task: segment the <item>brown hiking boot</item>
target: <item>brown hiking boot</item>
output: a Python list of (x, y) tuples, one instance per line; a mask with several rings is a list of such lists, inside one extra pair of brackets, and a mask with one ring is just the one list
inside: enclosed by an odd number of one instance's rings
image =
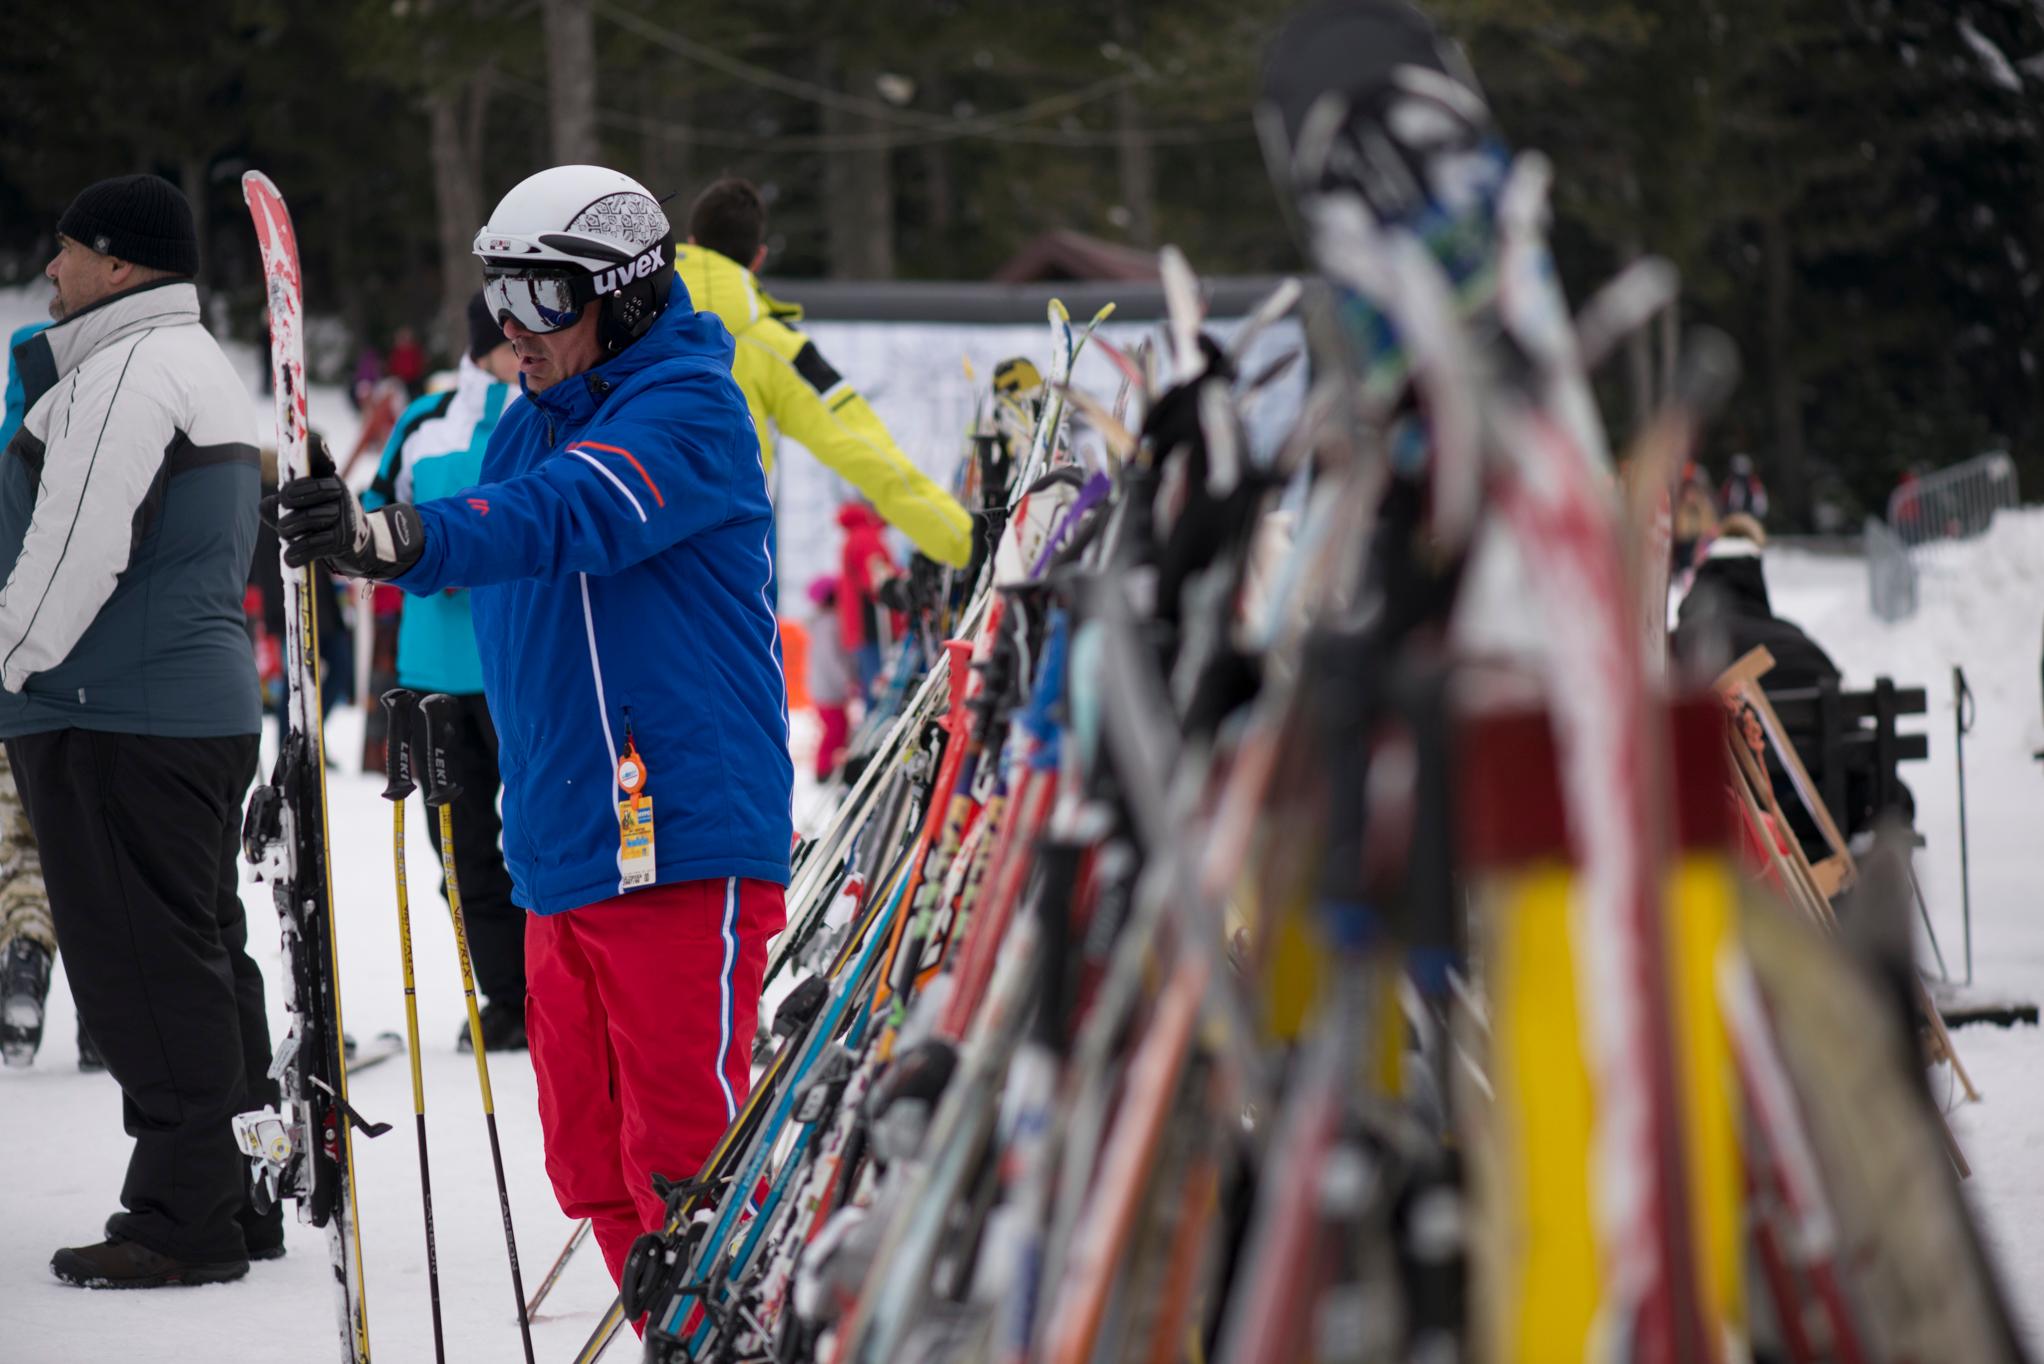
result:
[(189, 1262), (167, 1256), (131, 1241), (111, 1237), (99, 1243), (57, 1250), (50, 1263), (53, 1274), (62, 1281), (88, 1288), (146, 1288), (175, 1285), (194, 1285), (226, 1282), (244, 1277), (250, 1266), (246, 1258), (213, 1262)]

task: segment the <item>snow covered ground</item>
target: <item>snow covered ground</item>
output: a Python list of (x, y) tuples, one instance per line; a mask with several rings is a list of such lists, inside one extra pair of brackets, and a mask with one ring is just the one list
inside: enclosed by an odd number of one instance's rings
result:
[[(1978, 711), (1965, 743), (1975, 991), (1979, 997), (2044, 1001), (2044, 767), (2031, 755), (2044, 747), (2044, 697), (2040, 697), (2040, 640), (2044, 640), (2044, 508), (2001, 514), (1987, 534), (1971, 542), (1939, 548), (1921, 558), (1921, 608), (1912, 620), (1888, 625), (1870, 615), (1864, 561), (1779, 550), (1767, 556), (1770, 589), (1777, 613), (1799, 622), (1834, 657), (1850, 686), (1867, 686), (1879, 675), (1927, 689), (1930, 714), (1905, 723), (1929, 736), (1929, 760), (1904, 766), (1926, 843), (1915, 860), (1933, 926), (1953, 976), (1964, 977), (1953, 667), (1962, 667)], [(1975, 1171), (1966, 1191), (1980, 1218), (2034, 1355), (2044, 1350), (2044, 1101), (2044, 1033), (2035, 1027), (1972, 1026), (1957, 1031), (1954, 1044), (1984, 1097), (1979, 1105), (1959, 1103), (1951, 1121)]]
[[(1808, 626), (1859, 686), (1881, 673), (1931, 689), (1931, 760), (1909, 771), (1929, 841), (1919, 865), (1948, 960), (1959, 970), (1956, 803), (1951, 764), (1950, 665), (1961, 663), (1979, 700), (1979, 721), (1967, 747), (1976, 977), (1993, 991), (2044, 995), (2044, 911), (2035, 902), (2039, 770), (2028, 754), (2044, 743), (2038, 696), (2037, 647), (2044, 610), (2044, 510), (2004, 518), (1990, 535), (1928, 568), (1919, 618), (1896, 627), (1872, 620), (1860, 561), (1778, 550), (1769, 561), (1778, 609)], [(0, 1200), (0, 1358), (23, 1364), (93, 1359), (106, 1341), (152, 1342), (165, 1357), (287, 1362), (332, 1358), (334, 1327), (321, 1233), (292, 1223), (286, 1259), (256, 1266), (241, 1284), (171, 1292), (91, 1295), (57, 1284), (45, 1267), (56, 1246), (91, 1239), (114, 1204), (127, 1151), (116, 1088), (106, 1076), (77, 1073), (69, 992), (57, 984), (44, 1049), (34, 1070), (0, 1072), (0, 1145), (9, 1171)], [(450, 1354), (458, 1358), (515, 1358), (517, 1333), (473, 1066), (452, 1048), (463, 1019), (451, 939), (433, 891), (438, 879), (414, 801), (410, 860), (440, 1261)], [(2033, 1080), (2044, 1062), (2039, 1030), (1968, 1027), (1956, 1042), (1987, 1098), (1957, 1109), (1954, 1123), (1977, 1172), (1969, 1188), (2034, 1348), (2044, 1349), (2044, 1159), (2044, 1092)], [(350, 1090), (364, 1112), (395, 1125), (389, 1136), (357, 1146), (372, 1329), (380, 1360), (429, 1360), (431, 1346), (407, 1068), (395, 1061), (361, 1075)], [(403, 1026), (389, 859), (390, 816), (376, 780), (348, 772), (330, 781), (346, 1017), (358, 1037)], [(490, 1058), (525, 1281), (535, 1285), (569, 1232), (544, 1175), (530, 1066), (521, 1053)], [(612, 1294), (598, 1256), (585, 1250), (571, 1267), (533, 1331), (540, 1359), (571, 1356)], [(273, 912), (263, 889), (245, 885), (254, 945), (272, 983), (272, 1022), (282, 1028)], [(354, 754), (359, 719), (343, 711), (334, 724), (334, 751)]]
[[(155, 1344), (161, 1358), (307, 1362), (338, 1357), (323, 1232), (289, 1221), (285, 1259), (258, 1265), (238, 1284), (165, 1293), (81, 1293), (50, 1278), (46, 1260), (57, 1246), (94, 1240), (106, 1215), (115, 1210), (129, 1143), (121, 1131), (120, 1094), (109, 1076), (78, 1073), (69, 990), (54, 985), (44, 1045), (34, 1070), (0, 1072), (0, 1146), (9, 1166), (0, 1233), (0, 1358), (30, 1364), (91, 1359), (110, 1340)], [(453, 1049), (465, 1019), (451, 932), (437, 894), (438, 868), (425, 835), (423, 807), (415, 797), (409, 814), (408, 879), (413, 888), (415, 953), (443, 1306), (451, 1357), (505, 1360), (519, 1355), (515, 1315), (474, 1064)], [(349, 1096), (366, 1116), (394, 1124), (390, 1134), (355, 1146), (371, 1328), (379, 1360), (431, 1360), (432, 1348), (408, 1069), (400, 1058), (355, 1077)], [(345, 1019), (358, 1038), (404, 1027), (390, 850), (390, 813), (378, 779), (339, 773), (329, 784)], [(572, 1228), (555, 1204), (542, 1162), (532, 1069), (523, 1053), (491, 1055), (490, 1068), (520, 1252), (528, 1289), (541, 1277)], [(572, 1356), (612, 1292), (599, 1257), (588, 1252), (569, 1268), (534, 1336), (541, 1359)], [(275, 913), (266, 889), (244, 881), (253, 952), (267, 975), (274, 1035), (285, 1026)], [(359, 755), (360, 712), (342, 711), (331, 729), (336, 754)]]

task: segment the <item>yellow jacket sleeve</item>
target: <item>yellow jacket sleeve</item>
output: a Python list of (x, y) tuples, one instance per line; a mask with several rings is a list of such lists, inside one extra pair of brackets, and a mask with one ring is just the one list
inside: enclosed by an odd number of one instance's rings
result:
[(829, 366), (811, 341), (777, 321), (763, 320), (738, 337), (734, 371), (743, 372), (741, 384), (776, 427), (861, 491), (885, 521), (901, 530), (929, 558), (954, 567), (966, 565), (971, 555), (971, 519), (963, 507), (917, 467), (897, 445), (861, 395)]

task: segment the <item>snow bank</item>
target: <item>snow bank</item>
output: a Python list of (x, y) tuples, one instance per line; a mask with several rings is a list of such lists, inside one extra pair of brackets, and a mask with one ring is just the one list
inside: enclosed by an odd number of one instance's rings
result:
[[(1926, 689), (1930, 714), (1908, 723), (1929, 735), (1929, 761), (1903, 765), (1926, 843), (1915, 858), (1932, 922), (1952, 973), (1964, 972), (1952, 667), (1962, 668), (1976, 704), (1975, 726), (1965, 741), (1975, 976), (1981, 995), (2044, 1000), (2044, 855), (2044, 768), (2030, 756), (2044, 744), (2044, 709), (2040, 709), (2040, 634), (2044, 624), (2044, 508), (2000, 513), (1984, 535), (1940, 548), (1922, 559), (1921, 605), (1916, 618), (1890, 625), (1874, 618), (1868, 608), (1865, 564), (1857, 556), (1820, 556), (1783, 548), (1769, 552), (1766, 567), (1776, 611), (1802, 625), (1837, 660), (1850, 686), (1866, 686), (1879, 674)], [(1966, 1186), (2034, 1354), (2044, 1351), (2044, 1241), (2034, 1231), (2044, 1219), (2044, 1090), (2034, 1079), (2044, 1065), (2044, 1034), (2037, 1027), (1966, 1027), (1954, 1042), (1985, 1097), (1982, 1104), (1957, 1107), (1952, 1123), (1976, 1173)], [(1927, 946), (1921, 956), (1936, 970)]]
[(1963, 973), (1953, 668), (1961, 668), (1975, 700), (1974, 728), (1965, 741), (1976, 977), (1991, 988), (2044, 995), (2044, 914), (2027, 909), (2040, 870), (2032, 853), (2044, 770), (2030, 755), (2044, 746), (2044, 695), (2040, 695), (2040, 641), (2044, 641), (2044, 508), (1999, 513), (1987, 533), (1920, 558), (1921, 606), (1915, 618), (1894, 624), (1878, 621), (1867, 608), (1865, 563), (1855, 556), (1820, 556), (1782, 548), (1767, 555), (1770, 588), (1777, 612), (1801, 624), (1836, 660), (1850, 686), (1867, 686), (1879, 675), (1926, 688), (1930, 714), (1904, 723), (1929, 737), (1929, 761), (1904, 765), (1903, 776), (1917, 799), (1920, 829), (1927, 841), (1917, 862), (1939, 941), (1954, 972)]

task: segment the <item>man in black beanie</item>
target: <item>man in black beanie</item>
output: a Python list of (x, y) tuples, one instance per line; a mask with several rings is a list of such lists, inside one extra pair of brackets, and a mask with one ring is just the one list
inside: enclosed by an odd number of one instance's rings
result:
[(153, 175), (104, 180), (82, 191), (58, 221), (59, 251), (47, 267), (55, 324), (14, 349), (28, 409), (0, 467), (0, 728), (39, 843), (57, 937), (79, 1013), (123, 1092), (125, 1127), (136, 1140), (120, 1201), (99, 1242), (57, 1251), (51, 1269), (63, 1281), (90, 1287), (146, 1287), (232, 1280), (284, 1248), (281, 1215), (249, 1210), (247, 1168), (230, 1131), (234, 1113), (275, 1101), (261, 975), (248, 954), (236, 863), (242, 800), (256, 767), (261, 702), (241, 606), (257, 524), (259, 468), (248, 392), (202, 323), (193, 281), (199, 252), (190, 207), (176, 187)]
[[(467, 590), (455, 589), (405, 601), (396, 639), (399, 684), (422, 693), (443, 692), (457, 699), (450, 744), (454, 764), (464, 775), (453, 818), (456, 867), (478, 985), (485, 1001), (481, 1011), (485, 1048), (492, 1051), (525, 1049), (525, 911), (516, 904), (501, 846), (498, 736), (487, 705)], [(517, 358), (479, 291), (468, 302), (469, 344), (452, 391), (421, 397), (401, 415), (386, 446), (376, 478), (362, 500), (365, 508), (450, 496), (480, 483), (483, 455), (502, 415), (520, 398)], [(426, 821), (436, 852), (441, 848), (437, 821)], [(456, 1039), (457, 1051), (472, 1046), (465, 1025)]]
[[(59, 254), (44, 271), (58, 289), (50, 307), (52, 317), (60, 321), (109, 295), (156, 280), (195, 276), (198, 266), (198, 246), (192, 211), (182, 192), (160, 176), (137, 174), (100, 181), (80, 192), (58, 221)], [(130, 271), (124, 276), (117, 273), (124, 264)]]

